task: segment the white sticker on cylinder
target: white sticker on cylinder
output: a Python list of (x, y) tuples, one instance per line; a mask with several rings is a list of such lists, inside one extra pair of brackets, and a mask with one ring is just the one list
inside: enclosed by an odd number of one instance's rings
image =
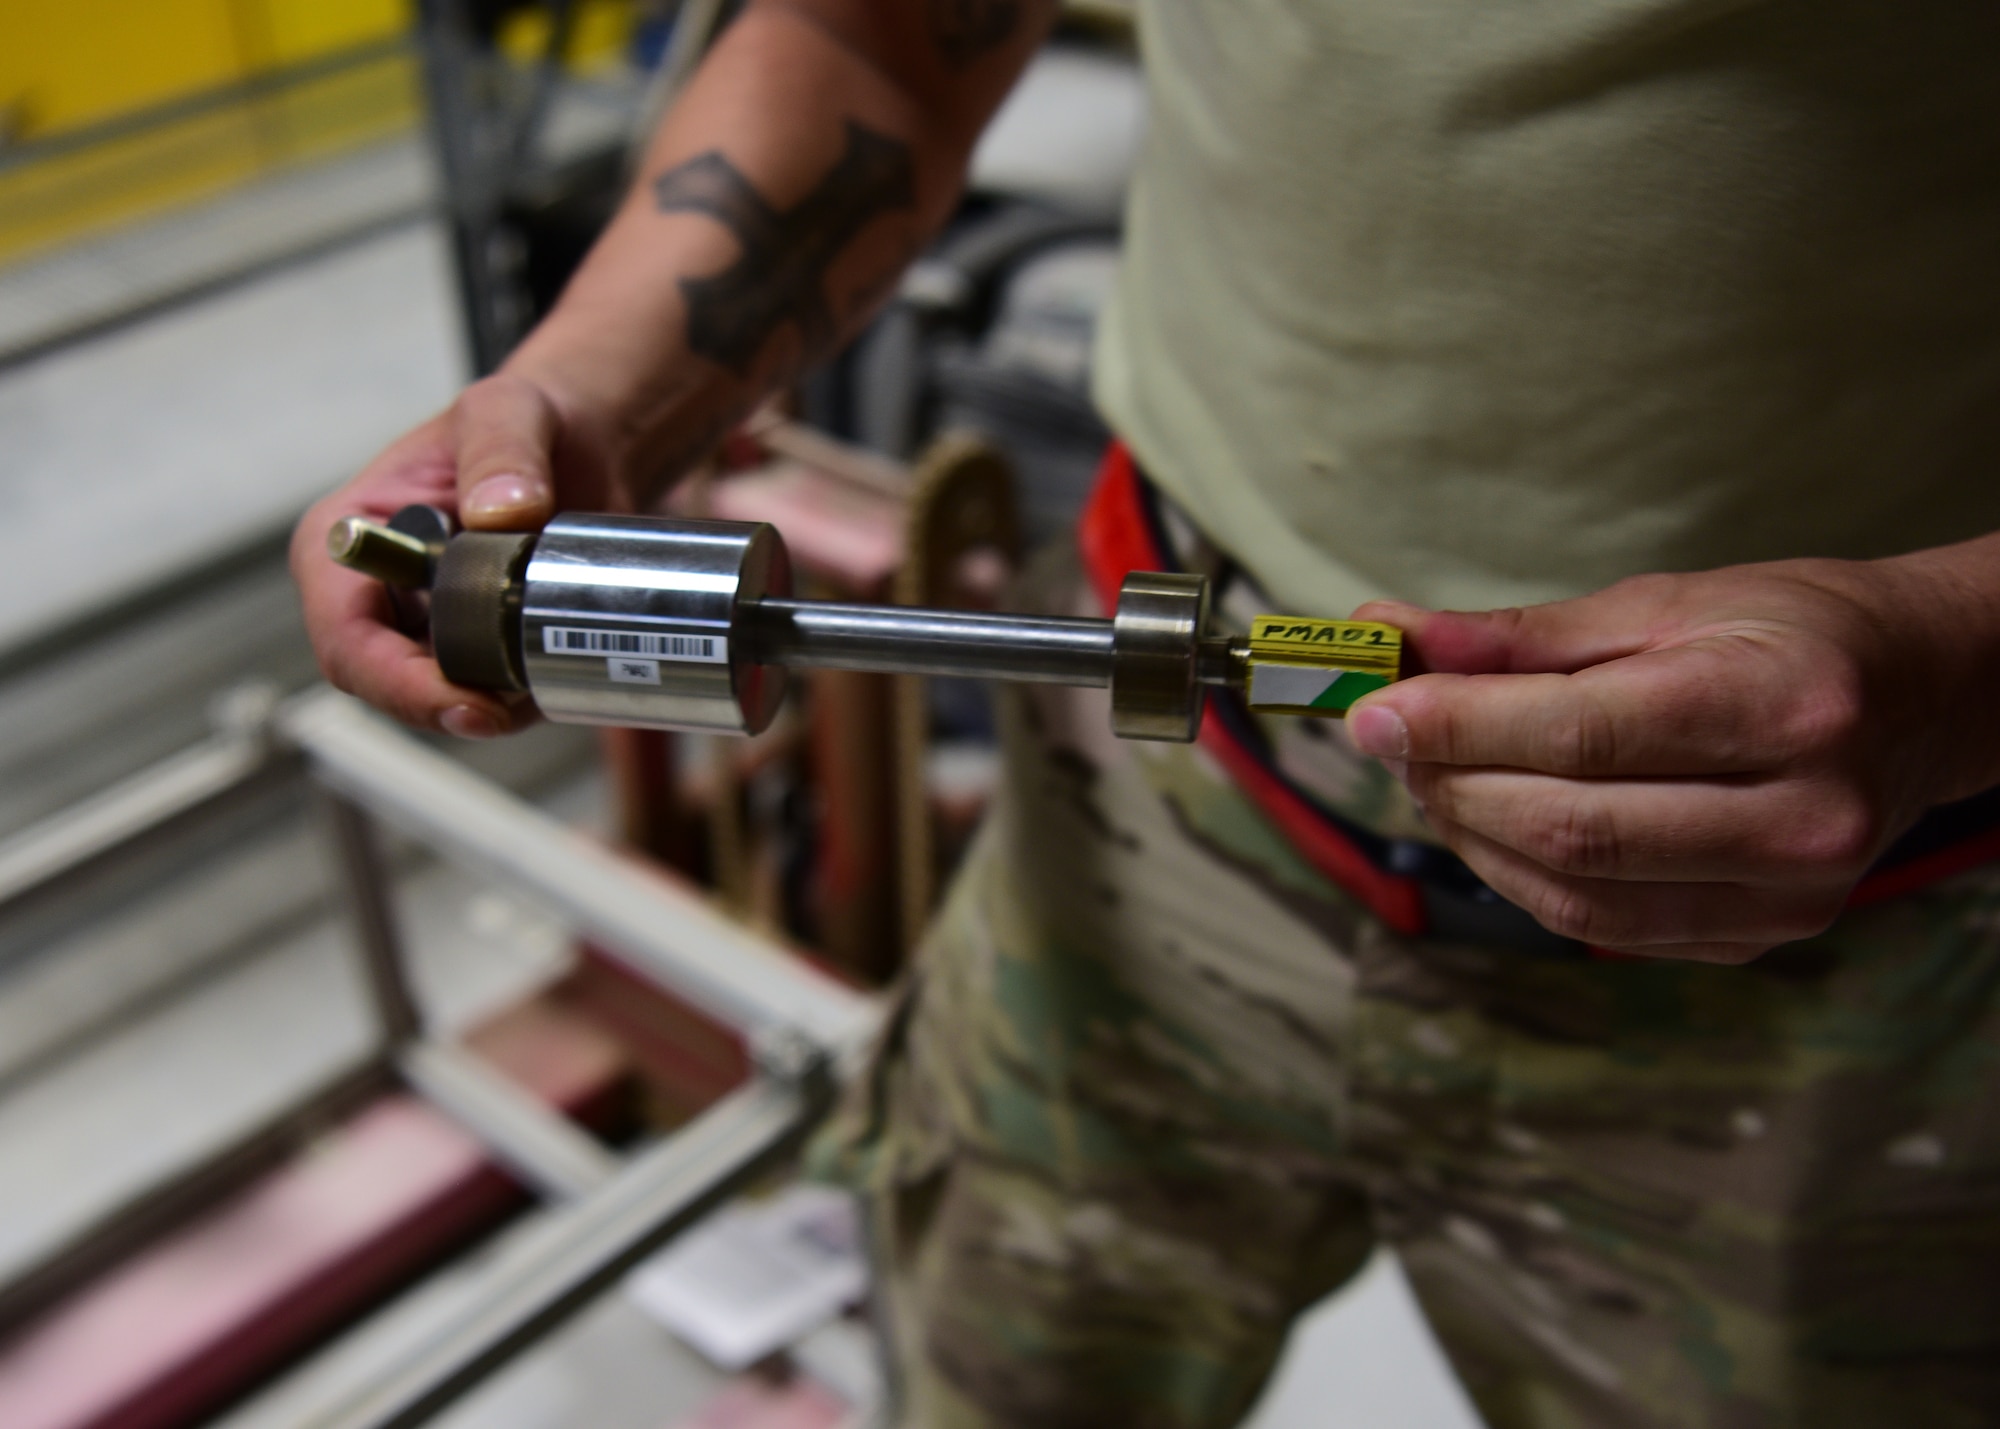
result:
[(659, 662), (655, 660), (613, 656), (606, 659), (608, 677), (614, 683), (659, 685), (660, 681)]

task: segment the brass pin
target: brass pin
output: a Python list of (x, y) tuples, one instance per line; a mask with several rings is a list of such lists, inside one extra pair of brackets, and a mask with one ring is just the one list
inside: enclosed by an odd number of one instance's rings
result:
[(364, 518), (350, 516), (336, 521), (328, 532), (328, 552), (336, 562), (395, 587), (424, 588), (430, 581), (430, 552), (424, 541)]

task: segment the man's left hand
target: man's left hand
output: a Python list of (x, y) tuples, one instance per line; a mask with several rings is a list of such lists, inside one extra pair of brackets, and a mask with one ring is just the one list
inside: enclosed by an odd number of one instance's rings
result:
[(1992, 538), (1890, 562), (1795, 561), (1630, 579), (1591, 596), (1537, 607), (1461, 615), (1377, 601), (1355, 615), (1404, 627), (1419, 674), (1363, 701), (1348, 718), (1355, 742), (1401, 775), (1438, 833), (1491, 886), (1554, 932), (1604, 949), (1735, 964), (1828, 927), (1871, 862), (1928, 807), (2000, 782), (1995, 680), (2000, 674), (2000, 555)]

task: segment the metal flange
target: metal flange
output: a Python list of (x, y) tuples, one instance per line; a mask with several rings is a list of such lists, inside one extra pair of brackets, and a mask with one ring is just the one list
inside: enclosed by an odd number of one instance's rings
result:
[(1204, 707), (1205, 688), (1198, 678), (1198, 649), (1209, 611), (1209, 587), (1205, 576), (1187, 573), (1133, 572), (1124, 579), (1114, 616), (1111, 691), (1111, 720), (1114, 733), (1123, 738), (1187, 743), (1196, 737)]
[(452, 539), (436, 562), (430, 597), (431, 637), (440, 669), (449, 681), (470, 687), (521, 693), (529, 687), (521, 660), (521, 575), (537, 543), (534, 533), (467, 532)]

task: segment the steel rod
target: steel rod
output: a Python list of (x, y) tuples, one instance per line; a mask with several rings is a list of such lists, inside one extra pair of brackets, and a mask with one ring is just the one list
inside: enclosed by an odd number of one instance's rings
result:
[(331, 790), (320, 788), (314, 792), (324, 818), (343, 896), (343, 909), (354, 937), (359, 962), (385, 1046), (394, 1049), (421, 1035), (425, 1018), (409, 978), (391, 889), (373, 822), (365, 810)]
[(641, 866), (522, 802), (413, 739), (350, 697), (321, 688), (288, 701), (277, 718), (280, 734), (308, 757), (315, 778), (366, 807), (375, 818), (422, 840), (453, 861), (483, 873), (556, 913), (631, 966), (733, 1026), (748, 1032), (792, 1030), (834, 1053), (850, 1050), (873, 1033), (880, 1006), (724, 915), (694, 890)]
[(220, 735), (166, 759), (99, 794), (73, 805), (0, 842), (0, 911), (62, 877), (112, 855), (154, 829), (217, 802), (245, 786), (272, 764), (270, 753), (253, 741)]
[(544, 1104), (470, 1052), (450, 1044), (418, 1040), (403, 1048), (397, 1064), (408, 1083), (436, 1108), (479, 1139), (509, 1171), (546, 1200), (567, 1201), (586, 1195), (616, 1177), (620, 1159), (560, 1112)]
[(727, 1096), (665, 1142), (641, 1155), (613, 1181), (562, 1209), (485, 1269), (463, 1312), (391, 1365), (376, 1368), (337, 1399), (269, 1416), (274, 1429), (410, 1429), (432, 1417), (603, 1291), (642, 1258), (763, 1168), (810, 1126), (818, 1110), (816, 1100), (796, 1089), (755, 1080)]
[(743, 608), (756, 658), (770, 664), (918, 675), (993, 678), (1100, 687), (1110, 685), (1113, 661), (1113, 626), (1109, 620), (765, 598)]

